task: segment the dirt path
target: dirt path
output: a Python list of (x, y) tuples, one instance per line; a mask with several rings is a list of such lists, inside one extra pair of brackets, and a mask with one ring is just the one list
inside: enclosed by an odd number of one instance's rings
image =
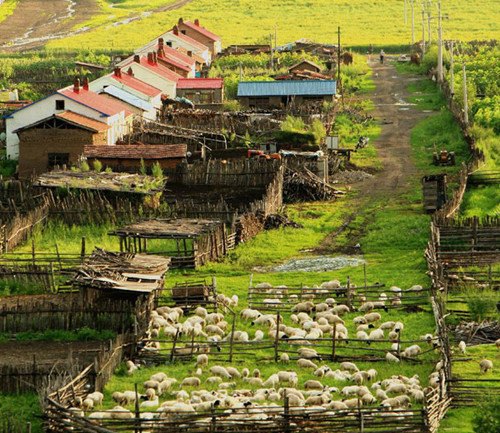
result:
[[(349, 228), (349, 224), (357, 215), (366, 213), (371, 204), (381, 200), (391, 201), (396, 199), (414, 181), (417, 171), (413, 161), (410, 139), (411, 130), (422, 120), (430, 115), (416, 108), (408, 102), (409, 95), (407, 88), (409, 83), (421, 78), (398, 74), (395, 67), (389, 63), (382, 64), (374, 60), (369, 63), (373, 71), (373, 78), (376, 88), (371, 98), (375, 106), (374, 116), (380, 123), (382, 128), (380, 137), (368, 145), (376, 147), (382, 164), (382, 170), (378, 171), (374, 176), (353, 186), (359, 193), (359, 197), (353, 205), (356, 210), (347, 216), (342, 231), (338, 230), (326, 237), (318, 249), (318, 253), (326, 254), (339, 251), (335, 244), (335, 238), (341, 233)], [(342, 249), (343, 253), (361, 252), (348, 246)], [(351, 243), (356, 244), (358, 239), (352, 239)]]
[[(74, 35), (87, 32), (96, 28), (82, 27), (76, 31), (72, 30), (75, 26), (88, 20), (101, 11), (97, 0), (20, 0), (13, 14), (0, 24), (0, 50), (13, 52), (40, 47), (50, 40), (61, 39)], [(113, 25), (125, 25), (149, 16), (153, 13), (179, 9), (193, 0), (178, 0), (173, 3), (144, 13), (133, 15), (121, 21), (113, 23)]]

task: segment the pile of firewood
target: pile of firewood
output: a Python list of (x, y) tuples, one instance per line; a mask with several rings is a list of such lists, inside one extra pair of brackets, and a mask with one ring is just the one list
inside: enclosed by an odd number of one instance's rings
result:
[(500, 338), (500, 322), (496, 321), (484, 321), (480, 323), (474, 322), (463, 322), (454, 328), (453, 333), (456, 341), (464, 341), (469, 345), (486, 344), (493, 343)]
[(337, 190), (310, 171), (304, 168), (301, 172), (287, 168), (286, 168), (284, 180), (283, 193), (284, 201), (288, 203), (311, 201), (330, 201), (335, 199), (340, 195), (344, 194), (344, 192)]
[(286, 215), (280, 214), (272, 214), (267, 216), (264, 222), (264, 230), (268, 230), (275, 229), (282, 227), (301, 228), (304, 226), (295, 222), (289, 219)]

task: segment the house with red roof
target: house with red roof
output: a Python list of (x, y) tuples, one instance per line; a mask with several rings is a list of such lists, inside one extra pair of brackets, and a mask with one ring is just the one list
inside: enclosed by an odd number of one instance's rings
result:
[(46, 97), (24, 107), (10, 114), (6, 119), (7, 156), (12, 159), (18, 159), (20, 142), (18, 132), (31, 125), (40, 130), (39, 145), (43, 146), (46, 142), (43, 128), (39, 122), (52, 118), (54, 115), (69, 111), (101, 123), (107, 126), (105, 144), (112, 145), (130, 131), (133, 118), (133, 113), (123, 104), (119, 101), (110, 100), (90, 90), (88, 81), (84, 79), (83, 86), (77, 78), (74, 85), (61, 89)]
[(195, 19), (195, 22), (188, 21), (184, 21), (183, 18), (179, 18), (179, 20), (176, 26), (179, 33), (197, 41), (208, 47), (213, 57), (220, 53), (222, 50), (222, 45), (221, 38), (204, 27), (200, 23), (199, 19)]
[(188, 99), (196, 105), (201, 105), (222, 104), (224, 99), (224, 82), (222, 78), (196, 78), (192, 79), (180, 79), (177, 84), (177, 97), (184, 97)]
[(146, 119), (156, 120), (158, 111), (162, 109), (162, 102), (161, 98), (163, 91), (140, 80), (135, 77), (132, 70), (126, 72), (117, 67), (112, 74), (105, 75), (89, 83), (89, 89), (106, 97), (115, 98), (132, 107), (132, 111)]
[(121, 67), (122, 72), (129, 74), (133, 74), (136, 78), (152, 86), (161, 90), (164, 97), (172, 98), (172, 99), (176, 97), (176, 86), (179, 79), (183, 78), (183, 77), (165, 66), (158, 62), (157, 54), (154, 52), (150, 52), (146, 57), (139, 55), (134, 55), (133, 59)]

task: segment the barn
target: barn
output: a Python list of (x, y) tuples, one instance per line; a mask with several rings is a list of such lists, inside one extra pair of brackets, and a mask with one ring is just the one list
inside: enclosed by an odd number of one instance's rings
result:
[(336, 93), (336, 80), (285, 80), (283, 81), (269, 81), (239, 82), (237, 98), (243, 106), (251, 108), (281, 108), (296, 105), (300, 105), (309, 102), (332, 102)]

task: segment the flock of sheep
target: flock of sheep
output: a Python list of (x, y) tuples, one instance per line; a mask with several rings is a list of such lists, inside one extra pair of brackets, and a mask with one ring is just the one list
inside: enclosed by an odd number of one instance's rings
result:
[[(400, 374), (381, 379), (377, 368), (362, 370), (353, 362), (341, 362), (334, 366), (324, 363), (321, 355), (314, 347), (314, 340), (334, 336), (340, 340), (349, 338), (345, 315), (353, 309), (333, 298), (314, 303), (312, 298), (295, 304), (289, 317), (291, 323), (277, 322), (275, 315), (248, 308), (241, 310), (240, 318), (246, 324), (259, 326), (251, 338), (247, 330), (236, 330), (232, 333), (223, 313), (211, 313), (202, 307), (195, 308), (193, 315), (184, 319), (184, 311), (177, 307), (159, 307), (152, 315), (149, 332), (149, 338), (157, 338), (162, 334), (169, 337), (183, 336), (206, 340), (207, 344), (197, 343), (195, 349), (189, 344), (177, 348), (178, 353), (195, 356), (196, 360), (190, 375), (181, 379), (172, 378), (164, 371), (156, 372), (146, 381), (138, 394), (131, 389), (113, 393), (112, 398), (116, 405), (112, 410), (97, 410), (102, 403), (103, 395), (97, 392), (77, 400), (72, 412), (90, 419), (130, 419), (135, 416), (129, 408), (140, 398), (141, 419), (170, 419), (177, 414), (203, 414), (217, 409), (228, 420), (269, 420), (281, 414), (285, 400), (292, 411), (316, 413), (346, 414), (362, 406), (390, 410), (394, 409), (407, 410), (414, 404), (423, 404), (427, 391), (440, 386), (442, 362), (437, 363), (434, 370), (424, 382), (416, 375), (409, 377)], [(359, 305), (356, 309), (357, 316), (351, 319), (356, 331), (356, 339), (370, 343), (379, 341), (390, 344), (385, 357), (387, 362), (396, 363), (405, 358), (415, 358), (423, 352), (422, 347), (416, 343), (402, 349), (400, 336), (405, 327), (401, 321), (383, 321), (381, 313), (374, 310), (384, 310), (386, 303), (402, 297), (404, 291), (393, 286), (388, 296), (382, 293), (376, 302), (363, 300), (358, 294)], [(211, 351), (217, 343), (230, 340), (244, 342), (263, 340), (267, 338), (273, 340), (277, 338), (290, 343), (291, 351), (281, 353), (280, 364), (284, 369), (263, 377), (260, 370), (217, 365)], [(420, 337), (429, 352), (439, 347), (439, 339), (430, 333)], [(493, 362), (485, 359), (480, 362), (480, 370), (485, 373), (493, 369)], [(262, 290), (273, 290), (273, 296), (284, 296), (285, 287), (274, 288), (262, 285)], [(133, 376), (140, 367), (131, 361), (126, 361), (127, 373)], [(143, 350), (156, 352), (161, 348), (158, 342), (148, 342)], [(238, 298), (225, 298), (220, 300), (226, 305), (237, 306)], [(468, 350), (462, 341), (458, 348), (464, 353)], [(338, 282), (327, 282), (322, 287), (336, 286)], [(316, 378), (306, 380), (302, 375), (312, 375)], [(333, 380), (339, 387), (329, 386)], [(293, 369), (293, 362), (299, 369)]]

